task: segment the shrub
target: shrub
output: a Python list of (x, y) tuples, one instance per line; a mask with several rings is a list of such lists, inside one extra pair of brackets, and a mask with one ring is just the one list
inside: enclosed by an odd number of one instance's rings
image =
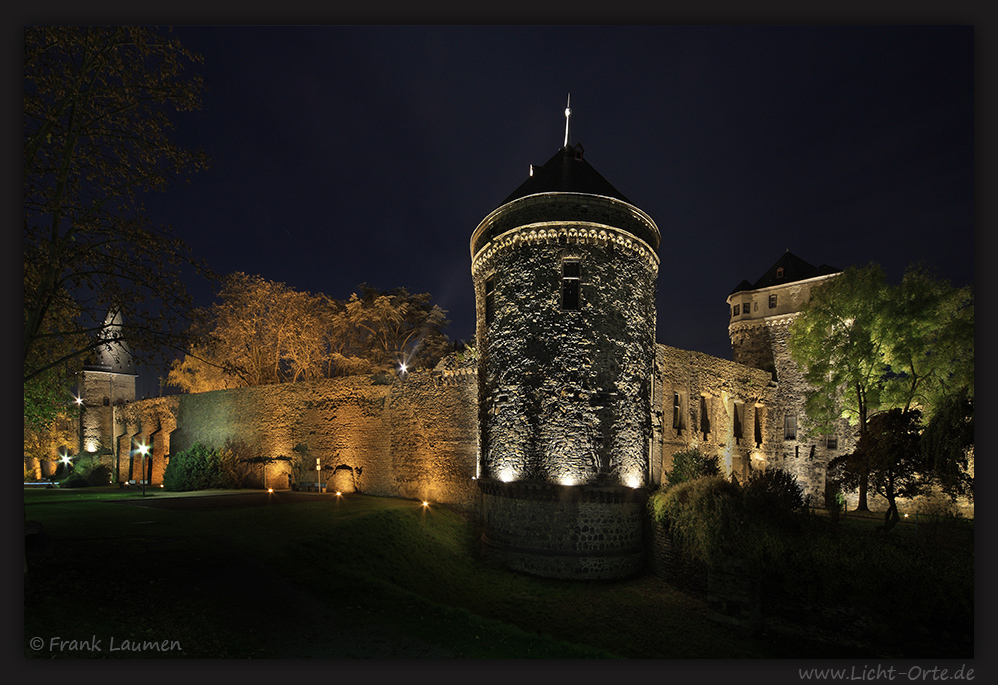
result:
[[(98, 486), (106, 486), (110, 484), (112, 480), (112, 470), (97, 456), (103, 453), (98, 451), (97, 455), (88, 455), (79, 458), (74, 465), (73, 470), (73, 474), (87, 480), (89, 485)], [(111, 452), (107, 449), (107, 453)]]
[(164, 490), (173, 491), (187, 491), (231, 487), (232, 483), (225, 473), (221, 456), (216, 449), (207, 447), (199, 443), (194, 443), (190, 448), (171, 457), (164, 473)]
[(732, 552), (737, 543), (738, 529), (744, 520), (740, 499), (740, 486), (719, 476), (709, 476), (678, 484), (660, 492), (651, 498), (650, 502), (654, 516), (666, 525), (674, 540), (689, 557), (710, 565)]
[(78, 474), (74, 474), (60, 483), (60, 488), (71, 488), (90, 487), (91, 485), (90, 481), (84, 476)]
[(669, 487), (705, 477), (717, 476), (720, 472), (717, 455), (705, 455), (697, 448), (691, 448), (677, 452), (673, 456), (673, 462), (672, 469), (665, 473)]
[(772, 469), (762, 472), (754, 472), (743, 489), (742, 494), (747, 515), (756, 523), (765, 521), (781, 529), (792, 527), (801, 520), (801, 515), (807, 511), (802, 488), (793, 475), (780, 469)]

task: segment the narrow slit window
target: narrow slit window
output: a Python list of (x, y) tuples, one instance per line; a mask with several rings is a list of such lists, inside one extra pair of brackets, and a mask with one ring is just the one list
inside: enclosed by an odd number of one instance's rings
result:
[(709, 435), (710, 431), (710, 422), (707, 411), (707, 400), (706, 396), (700, 396), (700, 430), (706, 440)]
[(485, 317), (487, 326), (491, 325), (494, 317), (494, 290), (495, 286), (494, 277), (489, 277), (485, 283)]
[(562, 261), (563, 270), (562, 283), (562, 306), (564, 310), (580, 310), (580, 275), (581, 273), (579, 260), (572, 259)]
[(682, 426), (681, 421), (681, 405), (679, 393), (673, 393), (673, 427), (677, 432), (681, 431)]
[(754, 436), (756, 447), (760, 446), (762, 442), (761, 416), (762, 412), (762, 407), (756, 406), (754, 413)]
[(739, 403), (734, 404), (733, 419), (733, 434), (736, 444), (740, 444), (741, 439), (743, 436), (742, 430), (743, 416), (743, 405)]

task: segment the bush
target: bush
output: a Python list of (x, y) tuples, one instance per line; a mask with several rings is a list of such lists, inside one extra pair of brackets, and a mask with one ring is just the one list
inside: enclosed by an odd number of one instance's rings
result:
[(97, 455), (88, 455), (79, 458), (74, 465), (73, 470), (73, 474), (88, 481), (88, 484), (94, 486), (108, 486), (112, 481), (112, 469), (104, 463), (98, 456), (102, 453), (98, 451)]
[(739, 512), (741, 488), (735, 483), (719, 476), (708, 476), (676, 485), (658, 493), (651, 498), (650, 503), (654, 516), (665, 524), (675, 541), (690, 558), (711, 565), (733, 552), (738, 538), (738, 530), (745, 517)]
[(674, 453), (672, 469), (665, 474), (669, 486), (677, 485), (705, 477), (717, 476), (720, 472), (717, 455), (709, 456), (703, 453), (696, 447)]
[(232, 487), (232, 482), (225, 472), (221, 456), (216, 449), (206, 447), (200, 443), (195, 443), (192, 447), (171, 457), (164, 473), (163, 490), (172, 491), (186, 491)]
[(781, 528), (791, 526), (800, 520), (800, 515), (807, 511), (802, 488), (793, 475), (780, 469), (772, 469), (762, 472), (754, 472), (743, 489), (743, 496), (746, 512), (754, 521), (765, 520)]

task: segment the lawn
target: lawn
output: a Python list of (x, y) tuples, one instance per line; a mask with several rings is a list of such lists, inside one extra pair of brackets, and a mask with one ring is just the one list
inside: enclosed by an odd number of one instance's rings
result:
[[(471, 517), (443, 506), (353, 494), (341, 498), (317, 494), (302, 502), (203, 510), (175, 510), (134, 504), (135, 494), (108, 489), (25, 491), (25, 518), (40, 522), (50, 540), (41, 553), (30, 555), (25, 592), (25, 657), (36, 658), (747, 658), (846, 656), (830, 646), (812, 643), (787, 644), (786, 636), (745, 637), (710, 620), (703, 599), (678, 591), (651, 574), (620, 581), (565, 581), (537, 578), (490, 565), (479, 558), (476, 526)], [(160, 502), (164, 492), (150, 492), (147, 503)], [(143, 647), (139, 652), (111, 648), (121, 645)], [(161, 652), (145, 643), (159, 643)]]

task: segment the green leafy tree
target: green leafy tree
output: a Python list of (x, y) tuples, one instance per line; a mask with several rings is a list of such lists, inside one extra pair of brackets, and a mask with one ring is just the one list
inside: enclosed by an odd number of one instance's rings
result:
[(935, 277), (924, 266), (916, 265), (907, 270), (899, 286), (889, 289), (885, 304), (887, 311), (876, 334), (883, 341), (884, 361), (889, 368), (884, 384), (883, 403), (886, 407), (920, 408), (925, 419), (930, 419), (939, 404), (962, 389), (967, 389), (973, 396), (974, 378), (974, 297), (972, 288), (958, 289)]
[[(791, 328), (790, 351), (808, 383), (805, 408), (818, 433), (830, 430), (835, 421), (843, 417), (858, 428), (860, 440), (865, 433), (868, 418), (876, 412), (896, 408), (904, 410), (918, 408), (924, 417), (931, 417), (939, 403), (964, 387), (973, 393), (974, 357), (974, 301), (972, 288), (958, 289), (932, 276), (923, 265), (910, 266), (898, 287), (886, 285), (879, 266), (872, 264), (864, 268), (853, 268), (816, 288)], [(867, 478), (858, 473), (859, 509), (867, 511)]]
[[(122, 313), (125, 326), (112, 332), (128, 340), (137, 355), (152, 360), (169, 348), (185, 348), (190, 300), (178, 275), (180, 262), (194, 264), (185, 245), (166, 228), (154, 226), (143, 211), (143, 193), (162, 189), (206, 164), (203, 153), (186, 151), (170, 141), (171, 114), (200, 108), (201, 79), (187, 74), (187, 68), (201, 60), (178, 43), (146, 27), (29, 26), (24, 29), (23, 118), (23, 203), (24, 301), (23, 355), (26, 396), (37, 405), (43, 391), (26, 388), (33, 383), (53, 387), (71, 377), (71, 368), (111, 339), (107, 311), (116, 310)], [(25, 410), (29, 421), (51, 409)]]
[(886, 533), (900, 521), (896, 502), (899, 497), (912, 498), (925, 492), (930, 482), (929, 469), (923, 457), (920, 441), (921, 429), (921, 412), (916, 409), (906, 410), (896, 408), (874, 414), (870, 419), (866, 431), (861, 435), (853, 452), (836, 458), (829, 465), (834, 474), (841, 472), (840, 480), (850, 486), (855, 486), (861, 477), (868, 476), (871, 487), (889, 502), (881, 530)]
[[(805, 411), (818, 432), (830, 432), (840, 418), (847, 418), (850, 424), (857, 426), (860, 436), (865, 434), (868, 417), (881, 406), (881, 395), (886, 367), (884, 342), (878, 333), (884, 328), (882, 319), (886, 311), (887, 289), (882, 271), (878, 265), (872, 264), (863, 268), (852, 268), (814, 288), (791, 327), (789, 346), (791, 356), (798, 365), (807, 384), (805, 395)], [(857, 484), (859, 495), (858, 510), (868, 510), (867, 494), (868, 482), (867, 474), (860, 472)]]
[(926, 466), (943, 491), (953, 498), (961, 495), (973, 498), (974, 480), (969, 471), (969, 458), (968, 451), (974, 444), (974, 398), (966, 387), (941, 401), (924, 429), (921, 438), (921, 447)]

